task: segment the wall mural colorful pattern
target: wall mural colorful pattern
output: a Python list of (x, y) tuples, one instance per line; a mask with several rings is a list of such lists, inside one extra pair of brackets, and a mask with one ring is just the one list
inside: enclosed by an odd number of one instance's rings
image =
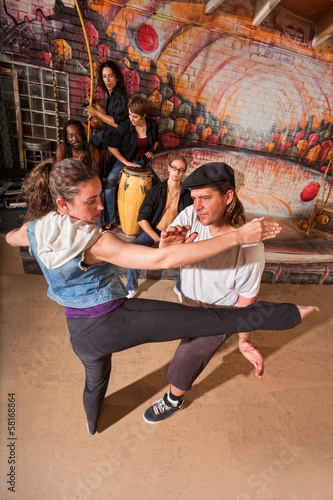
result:
[[(121, 63), (129, 96), (140, 92), (149, 99), (151, 113), (158, 122), (161, 136), (160, 151), (178, 148), (206, 148), (255, 153), (261, 161), (275, 158), (278, 165), (285, 161), (287, 166), (290, 162), (321, 172), (325, 170), (333, 150), (332, 83), (333, 54), (329, 44), (314, 52), (309, 46), (310, 23), (295, 18), (278, 9), (256, 30), (251, 29), (252, 3), (246, 0), (236, 2), (229, 0), (209, 15), (203, 15), (204, 0), (192, 2), (160, 0), (81, 0), (79, 4), (84, 18), (96, 71), (97, 64), (111, 58)], [(69, 73), (71, 78), (71, 116), (85, 118), (82, 104), (90, 86), (88, 57), (81, 27), (73, 0), (39, 0), (35, 6), (24, 4), (30, 12), (19, 12), (19, 2), (4, 0), (1, 15), (3, 51), (10, 53), (15, 60), (49, 65), (49, 51), (53, 56), (55, 67)], [(97, 98), (105, 97), (98, 86), (95, 91)]]
[[(286, 162), (281, 159), (262, 157), (255, 154), (232, 150), (222, 150), (198, 148), (189, 148), (181, 150), (189, 165), (189, 173), (202, 164), (212, 162), (223, 162), (234, 166), (238, 194), (244, 206), (246, 212), (256, 213), (286, 217), (294, 217), (306, 211), (309, 202), (313, 200), (319, 188), (319, 182), (315, 172), (311, 169), (300, 165), (296, 163)], [(167, 160), (168, 153), (161, 153), (154, 161), (154, 169), (162, 179), (166, 178), (165, 167)]]

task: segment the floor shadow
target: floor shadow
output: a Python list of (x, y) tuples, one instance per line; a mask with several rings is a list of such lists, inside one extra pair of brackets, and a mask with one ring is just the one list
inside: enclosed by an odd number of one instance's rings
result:
[(138, 290), (138, 295), (142, 293), (142, 292), (146, 292), (154, 285), (155, 281), (155, 280), (148, 279), (144, 279), (146, 280), (144, 281), (139, 285)]
[[(163, 389), (167, 384), (167, 371), (169, 364), (168, 362), (158, 369), (139, 379), (133, 383), (107, 396), (104, 401), (98, 424), (98, 428), (97, 432), (101, 433), (114, 424), (133, 411), (144, 402), (149, 401), (155, 396), (157, 392)], [(111, 376), (111, 384), (112, 382), (112, 374)]]
[[(186, 399), (186, 406), (188, 406), (197, 399), (214, 389), (234, 378), (240, 376), (254, 376), (254, 366), (238, 351), (238, 344), (234, 336), (235, 348), (223, 357), (222, 363), (212, 372), (206, 377), (198, 383), (193, 386)], [(266, 363), (270, 356), (271, 356), (291, 342), (307, 333), (308, 328), (303, 328), (297, 333), (293, 330), (283, 331), (279, 332), (275, 331), (264, 333), (253, 334), (252, 339), (254, 345), (259, 349), (263, 356)], [(274, 346), (269, 346), (270, 341)], [(233, 341), (233, 337), (229, 340)]]
[[(98, 432), (101, 433), (133, 411), (144, 402), (151, 403), (154, 396), (160, 391), (168, 384), (167, 379), (168, 362), (158, 369), (141, 378), (133, 383), (111, 394), (105, 398), (98, 425)], [(197, 399), (234, 378), (240, 376), (254, 376), (254, 369), (251, 363), (242, 356), (238, 349), (237, 335), (227, 341), (234, 343), (234, 349), (223, 357), (222, 363), (212, 372), (198, 383), (195, 383), (191, 391), (186, 395), (186, 406), (189, 406)], [(275, 331), (264, 333), (260, 332), (254, 333), (252, 338), (254, 345), (259, 348), (266, 362), (268, 358), (294, 340), (307, 333), (309, 329), (301, 326), (296, 330), (279, 331)], [(219, 352), (223, 349), (223, 345)], [(274, 344), (269, 346), (269, 343)]]

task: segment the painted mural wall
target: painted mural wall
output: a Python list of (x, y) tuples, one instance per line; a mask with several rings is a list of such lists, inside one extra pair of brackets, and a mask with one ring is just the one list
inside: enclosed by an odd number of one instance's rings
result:
[[(241, 197), (248, 211), (290, 216), (303, 216), (309, 213), (332, 152), (333, 143), (332, 88), (333, 47), (328, 41), (315, 51), (310, 46), (311, 24), (276, 8), (258, 29), (251, 28), (254, 2), (249, 0), (227, 1), (209, 15), (203, 15), (204, 0), (189, 1), (147, 0), (79, 0), (90, 44), (96, 81), (98, 64), (110, 58), (119, 62), (122, 68), (129, 96), (139, 93), (147, 97), (150, 103), (150, 114), (158, 121), (160, 136), (160, 156), (155, 159), (156, 168), (165, 176), (162, 162), (171, 151), (183, 150), (190, 160), (192, 169), (206, 161), (227, 161), (235, 168)], [(32, 3), (9, 0), (0, 0), (2, 58), (48, 67), (51, 53), (56, 68), (69, 74), (71, 117), (86, 120), (82, 105), (90, 87), (89, 61), (82, 29), (73, 0), (37, 0)], [(95, 96), (102, 101), (106, 98), (100, 88), (95, 87)], [(326, 181), (321, 196), (325, 196), (329, 185)]]

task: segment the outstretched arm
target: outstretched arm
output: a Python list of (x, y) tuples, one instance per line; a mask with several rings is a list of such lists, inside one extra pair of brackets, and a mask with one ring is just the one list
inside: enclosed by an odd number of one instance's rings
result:
[[(274, 238), (281, 230), (280, 225), (271, 221), (265, 221), (263, 217), (254, 219), (237, 230), (243, 242), (242, 244), (251, 244), (268, 239)], [(166, 231), (162, 231), (161, 236), (161, 240), (159, 246), (160, 248), (175, 244), (184, 243), (189, 243), (195, 240), (197, 233), (193, 232), (186, 240), (186, 234), (190, 231), (191, 227), (187, 225), (183, 226), (178, 225), (176, 226), (169, 226)], [(260, 235), (257, 232), (258, 230), (263, 232), (259, 239), (255, 239)], [(234, 233), (234, 230), (230, 231), (224, 235)], [(250, 224), (254, 223), (254, 225)]]
[(110, 233), (103, 234), (95, 244), (86, 251), (85, 256), (85, 263), (91, 265), (103, 261), (110, 262), (122, 267), (148, 269), (166, 269), (183, 266), (209, 258), (221, 252), (238, 245), (256, 243), (265, 239), (274, 237), (280, 230), (280, 226), (272, 221), (266, 222), (262, 218), (250, 222), (238, 230), (231, 231), (225, 234), (203, 241), (186, 244), (171, 245), (164, 248), (150, 248), (126, 243)]
[[(254, 347), (250, 342), (251, 333), (247, 332), (239, 333), (239, 349), (245, 358), (252, 363), (256, 370), (255, 375), (256, 377), (261, 378), (264, 372), (264, 360), (262, 355), (259, 350)], [(238, 303), (238, 307), (245, 307), (255, 302), (257, 297), (250, 298), (246, 298), (242, 296), (239, 296)]]

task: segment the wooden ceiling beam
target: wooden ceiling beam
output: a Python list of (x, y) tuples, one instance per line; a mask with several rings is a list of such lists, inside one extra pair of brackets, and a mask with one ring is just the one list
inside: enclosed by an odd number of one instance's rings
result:
[(226, 1), (224, 0), (207, 0), (204, 10), (204, 14), (209, 14), (219, 6)]
[(257, 0), (255, 4), (254, 15), (253, 17), (252, 26), (257, 27), (262, 23), (262, 22), (276, 6), (281, 0)]
[(312, 44), (313, 49), (322, 43), (328, 38), (333, 35), (333, 7), (328, 12), (323, 15), (316, 23), (316, 33), (313, 39)]

